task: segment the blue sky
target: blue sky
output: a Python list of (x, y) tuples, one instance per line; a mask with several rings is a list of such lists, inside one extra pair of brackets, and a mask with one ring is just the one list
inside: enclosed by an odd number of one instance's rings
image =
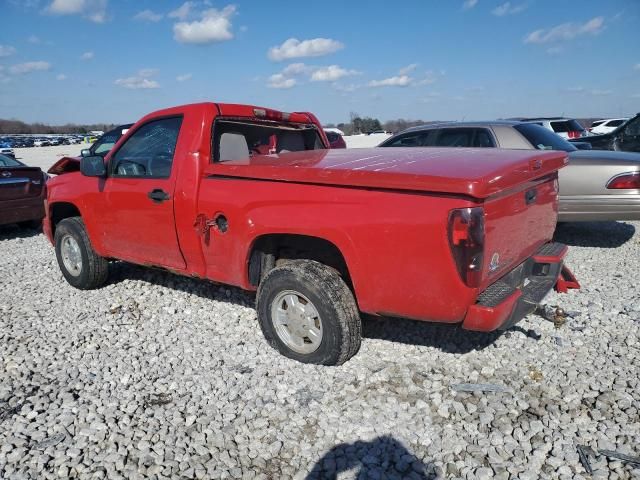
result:
[(203, 100), (255, 104), (285, 110), (314, 111), (324, 123), (347, 121), (351, 111), (385, 120), (400, 118), (431, 120), (487, 119), (523, 115), (613, 116), (630, 115), (640, 110), (640, 0), (482, 0), (326, 1), (319, 2), (243, 0), (232, 2), (213, 0), (173, 1), (163, 0), (0, 0), (0, 117), (53, 123), (82, 122), (128, 122), (158, 108)]

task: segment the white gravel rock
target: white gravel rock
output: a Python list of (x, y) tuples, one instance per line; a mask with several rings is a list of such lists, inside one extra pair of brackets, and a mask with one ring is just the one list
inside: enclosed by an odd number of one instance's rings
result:
[[(572, 245), (567, 262), (582, 284), (582, 290), (564, 295), (550, 294), (545, 303), (582, 313), (559, 328), (533, 314), (507, 333), (477, 334), (446, 326), (390, 319), (366, 319), (362, 350), (344, 366), (332, 368), (300, 364), (282, 357), (266, 344), (258, 327), (252, 296), (239, 290), (121, 263), (113, 264), (109, 285), (97, 291), (77, 291), (67, 284), (58, 270), (53, 249), (39, 232), (0, 226), (0, 478), (333, 478), (496, 478), (589, 478), (579, 461), (576, 444), (640, 456), (640, 287), (640, 222), (566, 224), (558, 229), (558, 240)], [(633, 478), (639, 467), (604, 456), (591, 459), (595, 478)], [(505, 387), (505, 392), (455, 391), (451, 385), (479, 383)]]

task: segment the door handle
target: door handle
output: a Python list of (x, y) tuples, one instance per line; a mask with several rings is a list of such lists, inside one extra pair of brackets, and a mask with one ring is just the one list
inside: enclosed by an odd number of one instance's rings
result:
[(170, 197), (168, 193), (161, 189), (155, 189), (147, 193), (148, 198), (152, 200), (155, 203), (160, 203), (162, 202), (170, 199)]

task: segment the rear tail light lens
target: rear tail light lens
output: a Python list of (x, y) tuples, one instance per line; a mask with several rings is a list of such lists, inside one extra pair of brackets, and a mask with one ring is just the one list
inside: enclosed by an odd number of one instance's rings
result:
[(569, 138), (580, 138), (582, 132), (580, 131), (569, 131), (568, 134)]
[(640, 172), (630, 172), (632, 173), (627, 173), (616, 176), (609, 180), (606, 186), (607, 189), (640, 189)]
[(461, 278), (467, 286), (474, 288), (478, 287), (481, 281), (484, 251), (484, 210), (480, 207), (459, 209), (450, 211), (448, 226), (448, 239), (455, 263)]

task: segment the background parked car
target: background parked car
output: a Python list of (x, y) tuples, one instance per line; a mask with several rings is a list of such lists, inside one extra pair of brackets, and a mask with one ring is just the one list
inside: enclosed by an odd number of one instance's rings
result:
[(346, 148), (346, 144), (342, 136), (338, 133), (334, 131), (326, 130), (325, 129), (325, 133), (329, 141), (331, 149), (340, 148)]
[(609, 133), (584, 137), (579, 140), (582, 142), (589, 142), (594, 150), (611, 150), (633, 152), (640, 152), (640, 113), (639, 113)]
[(30, 167), (13, 158), (0, 154), (0, 225), (15, 223), (25, 227), (35, 228), (40, 224), (44, 215), (44, 201), (46, 197), (46, 182), (49, 178), (39, 167)]
[(579, 150), (571, 143), (541, 126), (531, 123), (503, 121), (483, 122), (448, 123), (415, 127), (404, 131), (383, 142), (379, 147), (398, 147), (402, 146), (421, 147), (462, 147), (561, 150), (569, 153), (570, 164), (559, 171), (559, 221), (636, 220), (640, 220), (640, 154), (620, 152), (586, 151)]
[(546, 118), (527, 118), (519, 119), (520, 121), (537, 124), (553, 132), (566, 139), (580, 138), (588, 135), (588, 132), (577, 120), (568, 118), (556, 117), (550, 117)]
[(611, 132), (628, 120), (628, 118), (620, 118), (616, 119), (606, 119), (598, 121), (592, 123), (591, 127), (588, 129), (590, 133), (595, 134), (603, 134)]

